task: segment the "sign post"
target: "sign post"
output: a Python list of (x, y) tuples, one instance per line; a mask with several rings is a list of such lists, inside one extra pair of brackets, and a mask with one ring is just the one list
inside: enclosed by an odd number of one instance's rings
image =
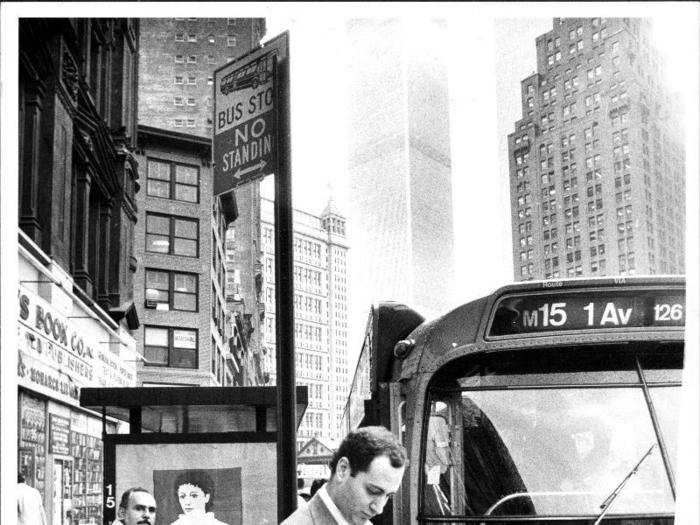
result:
[(276, 349), (277, 385), (277, 507), (278, 521), (282, 521), (296, 509), (296, 394), (295, 385), (293, 275), (293, 242), (289, 84), (289, 34), (285, 31), (261, 47), (215, 71), (214, 195), (223, 195), (236, 187), (274, 173), (275, 177), (275, 194), (274, 211), (275, 227)]

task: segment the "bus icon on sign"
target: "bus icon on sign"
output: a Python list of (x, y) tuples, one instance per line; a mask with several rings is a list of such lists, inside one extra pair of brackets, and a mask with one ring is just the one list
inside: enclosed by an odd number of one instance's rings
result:
[(223, 95), (227, 95), (235, 91), (250, 88), (256, 89), (259, 85), (264, 84), (269, 81), (272, 76), (274, 55), (270, 54), (263, 57), (241, 69), (235, 70), (222, 78), (220, 85), (220, 90)]

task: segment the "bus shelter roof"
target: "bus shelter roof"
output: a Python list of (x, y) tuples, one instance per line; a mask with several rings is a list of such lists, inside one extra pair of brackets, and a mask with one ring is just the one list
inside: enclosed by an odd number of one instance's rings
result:
[[(82, 407), (100, 412), (105, 416), (131, 423), (131, 433), (146, 432), (190, 433), (233, 432), (276, 432), (276, 386), (261, 387), (144, 387), (82, 388), (80, 392), (80, 403)], [(296, 422), (298, 428), (308, 404), (308, 387), (296, 386)]]

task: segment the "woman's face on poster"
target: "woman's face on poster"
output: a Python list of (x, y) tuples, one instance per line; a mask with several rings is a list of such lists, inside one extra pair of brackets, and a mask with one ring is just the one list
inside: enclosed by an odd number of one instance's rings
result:
[(198, 514), (204, 514), (206, 505), (210, 499), (210, 495), (205, 493), (200, 487), (189, 484), (182, 484), (178, 489), (178, 499), (184, 513), (187, 514), (193, 513)]

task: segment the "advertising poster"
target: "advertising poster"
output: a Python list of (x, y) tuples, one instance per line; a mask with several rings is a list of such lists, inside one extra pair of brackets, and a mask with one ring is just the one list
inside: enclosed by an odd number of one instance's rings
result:
[(260, 525), (277, 523), (276, 443), (245, 442), (241, 443), (163, 443), (115, 444), (115, 494), (117, 502), (124, 491), (132, 487), (143, 487), (151, 491), (157, 502), (157, 525)]

